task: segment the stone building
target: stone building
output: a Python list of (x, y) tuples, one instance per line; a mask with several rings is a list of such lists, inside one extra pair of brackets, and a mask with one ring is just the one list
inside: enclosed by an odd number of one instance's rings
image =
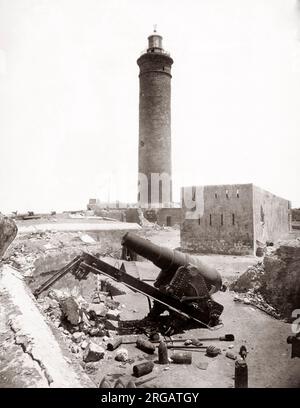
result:
[(289, 201), (274, 195), (251, 184), (236, 184), (232, 185), (221, 185), (186, 188), (182, 189), (183, 222), (181, 226), (181, 249), (203, 253), (236, 254), (251, 254), (256, 253), (257, 248), (265, 245), (268, 240), (274, 242), (288, 233), (290, 229), (290, 211), (291, 205)]
[(292, 209), (292, 221), (295, 221), (300, 222), (300, 208), (296, 208)]

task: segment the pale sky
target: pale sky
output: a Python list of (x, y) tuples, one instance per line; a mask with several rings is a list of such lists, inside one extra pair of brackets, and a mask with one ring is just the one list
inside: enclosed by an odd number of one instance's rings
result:
[(290, 200), (295, 208), (300, 206), (300, 8), (296, 0), (59, 0), (0, 0), (0, 212), (84, 209), (89, 198), (118, 199), (134, 202), (137, 196), (138, 96), (139, 91), (137, 58), (147, 46), (147, 38), (156, 23), (165, 47), (174, 59), (172, 85), (172, 143), (173, 177), (175, 198), (179, 200), (179, 187), (186, 185), (252, 183)]

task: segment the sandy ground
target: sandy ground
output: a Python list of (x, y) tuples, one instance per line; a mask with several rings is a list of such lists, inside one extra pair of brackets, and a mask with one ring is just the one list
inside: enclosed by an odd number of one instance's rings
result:
[[(184, 338), (221, 336), (227, 333), (232, 333), (235, 337), (232, 350), (237, 353), (242, 344), (246, 345), (249, 352), (247, 359), (249, 370), (249, 387), (300, 387), (300, 358), (290, 359), (291, 346), (286, 343), (287, 336), (291, 335), (291, 325), (275, 319), (250, 306), (233, 302), (233, 292), (216, 293), (213, 297), (225, 307), (222, 315), (223, 327), (215, 332), (207, 329), (194, 329), (183, 334)], [(193, 352), (193, 365), (168, 365), (167, 367), (156, 364), (152, 373), (144, 378), (156, 377), (151, 381), (147, 381), (146, 385), (157, 387), (234, 387), (234, 361), (224, 357), (230, 343), (208, 341), (207, 345), (211, 344), (221, 347), (222, 354), (214, 358), (207, 357), (201, 352)], [(198, 255), (202, 260), (215, 267), (220, 271), (225, 284), (235, 279), (246, 270), (248, 266), (256, 263), (258, 258), (250, 256)], [(131, 378), (132, 370), (132, 364), (117, 363), (112, 352), (110, 357), (93, 364), (88, 373), (97, 386), (105, 374), (112, 380), (122, 377), (125, 381)], [(144, 296), (134, 293), (130, 293), (115, 298), (126, 306), (122, 309), (121, 320), (127, 320), (143, 318), (148, 312), (148, 302)], [(154, 243), (174, 249), (180, 246), (179, 229), (167, 228), (163, 230), (146, 230), (142, 233)], [(55, 287), (72, 287), (78, 285), (81, 292), (85, 295), (92, 292), (95, 286), (95, 280), (92, 275), (87, 281), (78, 283), (71, 277), (65, 278)], [(150, 356), (136, 349), (134, 345), (128, 345), (129, 356), (134, 359), (135, 363), (149, 359), (157, 360), (157, 354)], [(67, 248), (58, 248), (44, 252), (52, 255), (44, 258), (45, 264), (49, 264), (49, 258), (53, 264), (56, 258), (60, 268), (63, 260), (59, 260), (60, 253)], [(197, 367), (198, 363), (203, 361), (208, 361), (208, 370), (203, 370)], [(39, 244), (42, 248), (45, 243), (51, 243), (51, 237), (47, 235), (47, 241), (43, 241), (44, 237), (39, 237)], [(70, 245), (77, 245), (78, 239), (71, 234)], [(56, 237), (62, 239), (67, 247), (68, 243), (63, 234)], [(102, 344), (102, 338), (95, 338), (95, 342)], [(84, 250), (89, 250), (92, 246), (84, 245)], [(43, 272), (43, 265), (39, 265), (39, 273)], [(53, 223), (50, 228), (54, 230), (57, 223)], [(21, 241), (17, 239), (18, 249), (21, 245)], [(154, 279), (157, 271), (152, 274)], [(44, 279), (49, 277), (40, 275)]]
[[(287, 335), (291, 335), (290, 325), (272, 318), (260, 311), (251, 307), (233, 302), (233, 294), (228, 292), (215, 295), (215, 299), (224, 305), (224, 311), (222, 316), (223, 328), (213, 331), (205, 329), (195, 329), (187, 331), (183, 334), (174, 336), (174, 338), (189, 338), (194, 337), (199, 338), (218, 337), (228, 333), (234, 334), (235, 342), (205, 341), (205, 345), (214, 345), (222, 349), (222, 354), (214, 358), (209, 358), (202, 352), (192, 352), (192, 365), (177, 365), (171, 364), (167, 367), (156, 364), (153, 372), (144, 378), (157, 377), (153, 380), (148, 382), (148, 386), (159, 387), (182, 387), (211, 388), (215, 387), (228, 388), (234, 387), (234, 361), (224, 356), (229, 346), (234, 345), (231, 351), (238, 353), (240, 346), (244, 343), (249, 353), (247, 359), (248, 367), (249, 387), (300, 387), (300, 359), (290, 359), (290, 347), (286, 342)], [(121, 378), (126, 382), (131, 378), (132, 366), (128, 364), (117, 364), (112, 360), (100, 362), (101, 370), (96, 370), (92, 377), (98, 385), (105, 374), (111, 379)], [(133, 294), (117, 297), (128, 307), (122, 314), (122, 319), (132, 318), (133, 314), (135, 319), (142, 318), (148, 311), (147, 301), (141, 295)], [(157, 352), (153, 357), (136, 349), (135, 345), (126, 345), (130, 356), (136, 359), (136, 363), (146, 360), (157, 360)], [(197, 367), (198, 363), (208, 361), (208, 370), (202, 370)]]

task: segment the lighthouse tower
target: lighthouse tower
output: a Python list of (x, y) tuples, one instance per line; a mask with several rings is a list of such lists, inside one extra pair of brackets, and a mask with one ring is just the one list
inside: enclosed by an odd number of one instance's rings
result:
[(162, 42), (162, 38), (155, 30), (148, 38), (148, 49), (138, 58), (137, 63), (140, 69), (139, 76), (140, 89), (139, 94), (139, 194), (138, 201), (141, 208), (170, 207), (172, 202), (172, 187), (171, 148), (171, 108), (170, 104), (171, 100), (171, 67), (174, 61), (167, 52), (163, 49)]

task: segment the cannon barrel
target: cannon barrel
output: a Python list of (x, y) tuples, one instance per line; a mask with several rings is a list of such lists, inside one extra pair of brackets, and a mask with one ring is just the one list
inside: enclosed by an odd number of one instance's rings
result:
[(212, 293), (220, 290), (222, 283), (221, 275), (219, 273), (216, 269), (206, 264), (197, 258), (196, 257), (163, 247), (154, 244), (148, 240), (144, 239), (133, 233), (126, 233), (122, 240), (122, 245), (154, 263), (158, 267), (161, 269), (164, 276), (168, 276), (168, 280), (170, 281), (179, 267), (188, 265), (189, 264), (195, 266), (203, 277), (207, 285), (209, 290), (213, 289)]

